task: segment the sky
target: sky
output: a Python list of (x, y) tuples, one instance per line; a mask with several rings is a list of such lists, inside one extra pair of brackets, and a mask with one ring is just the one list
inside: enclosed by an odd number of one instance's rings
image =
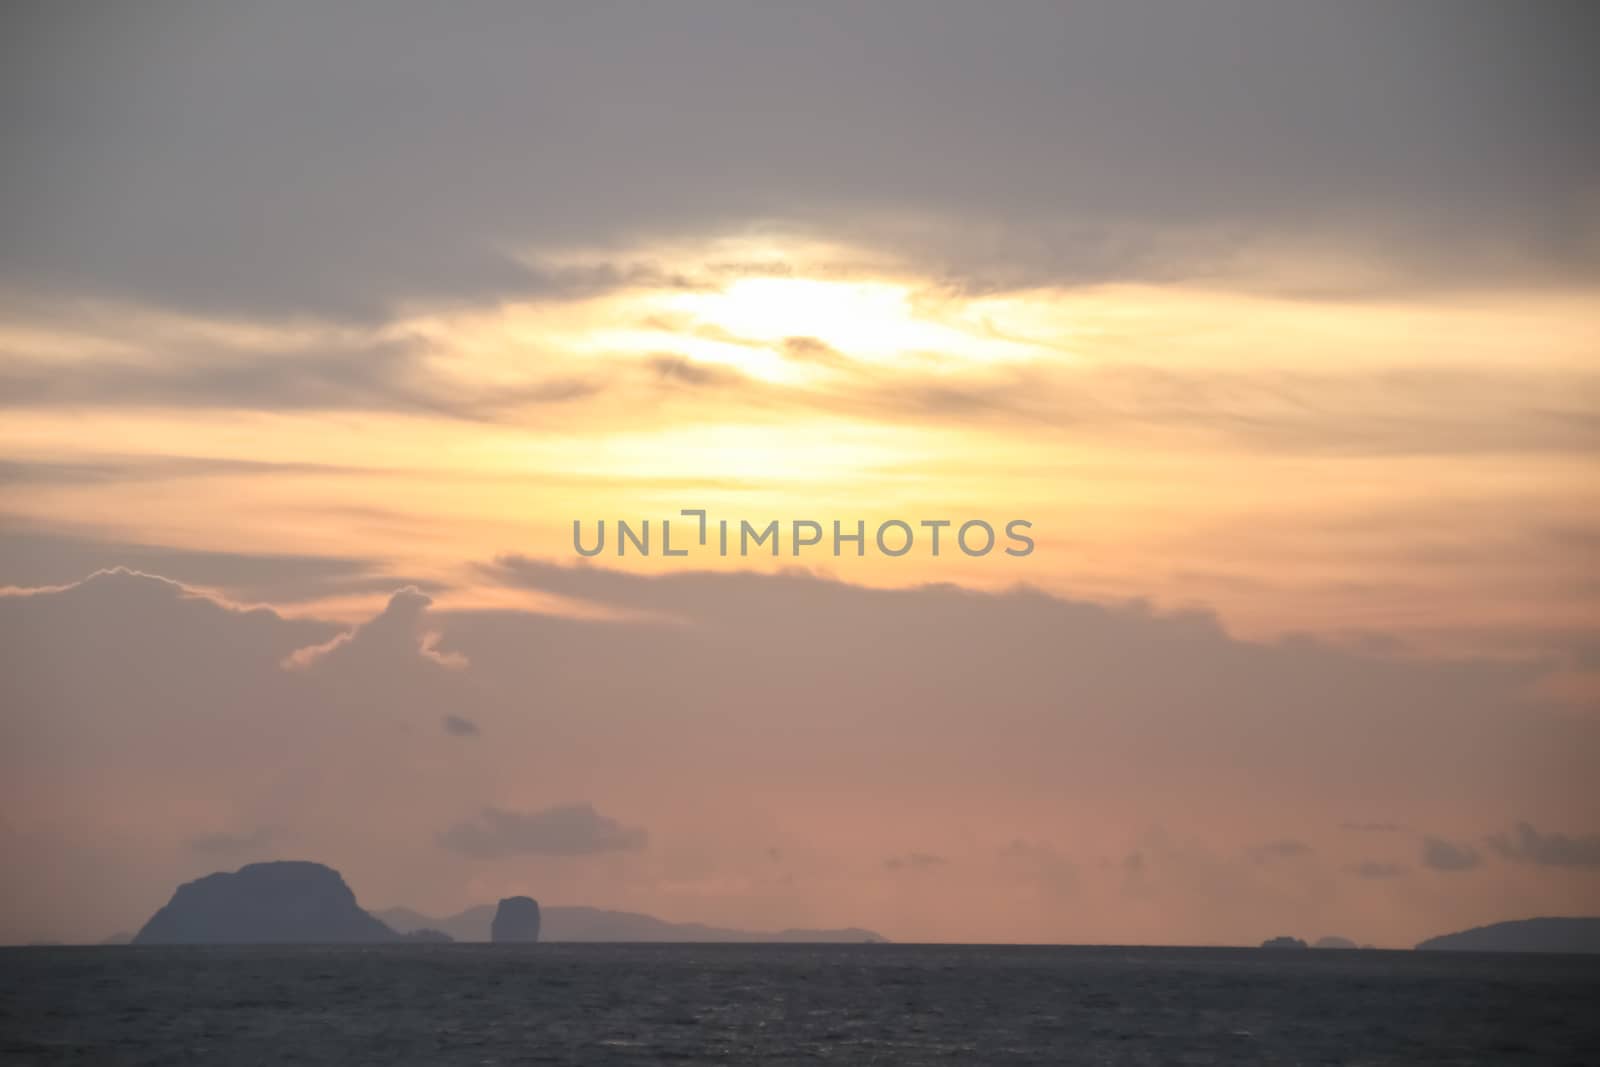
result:
[[(1600, 147), (1592, 4), (1376, 3), (380, 4), (14, 4), (0, 22), (0, 761), (0, 940), (93, 940), (138, 926), (182, 880), (264, 858), (316, 859), (341, 869), (363, 904), (444, 914), (513, 894), (750, 929), (867, 926), (895, 940), (1219, 944), (1334, 934), (1390, 947), (1501, 918), (1600, 912), (1600, 358)], [(716, 552), (716, 522), (776, 522), (779, 551)], [(994, 551), (969, 556), (952, 539), (976, 519), (998, 532)], [(873, 531), (897, 519), (915, 536), (904, 556), (879, 550)], [(618, 551), (618, 520), (654, 528), (653, 552)], [(863, 552), (831, 552), (832, 523), (867, 531)], [(818, 523), (822, 546), (794, 551), (795, 522)], [(1017, 519), (1033, 550), (1006, 554)], [(662, 555), (663, 520), (687, 556)]]

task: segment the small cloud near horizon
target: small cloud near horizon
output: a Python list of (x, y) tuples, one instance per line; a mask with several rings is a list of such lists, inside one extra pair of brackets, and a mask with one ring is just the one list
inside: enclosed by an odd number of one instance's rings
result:
[(474, 737), (480, 734), (480, 728), (471, 720), (455, 714), (446, 714), (442, 720), (443, 729), (449, 735), (457, 737)]
[(1447, 873), (1463, 872), (1477, 867), (1482, 863), (1482, 858), (1476, 849), (1467, 844), (1453, 842), (1428, 835), (1424, 840), (1422, 848), (1422, 863), (1432, 869)]
[(590, 803), (574, 803), (527, 813), (492, 807), (483, 808), (478, 819), (457, 823), (439, 835), (438, 842), (442, 847), (471, 858), (490, 859), (519, 854), (574, 856), (598, 853), (642, 850), (648, 842), (648, 832), (642, 828), (626, 826), (597, 812)]
[(1542, 833), (1526, 822), (1520, 822), (1511, 834), (1495, 834), (1488, 838), (1489, 846), (1502, 857), (1512, 861), (1552, 867), (1574, 867), (1589, 868), (1600, 867), (1600, 834), (1572, 836), (1561, 833)]
[(208, 855), (234, 854), (265, 846), (279, 836), (278, 830), (263, 825), (245, 833), (234, 833), (225, 831), (203, 834), (190, 839), (186, 844), (189, 849), (196, 853)]

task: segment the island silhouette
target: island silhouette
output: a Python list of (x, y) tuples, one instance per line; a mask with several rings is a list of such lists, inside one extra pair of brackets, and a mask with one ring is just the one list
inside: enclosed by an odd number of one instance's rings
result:
[[(468, 942), (533, 943), (538, 941), (876, 943), (887, 939), (861, 928), (748, 931), (691, 923), (672, 923), (648, 915), (577, 906), (544, 908), (531, 896), (517, 895), (438, 919), (398, 906), (373, 915), (362, 908), (338, 870), (313, 861), (286, 860), (248, 864), (233, 872), (218, 872), (182, 884), (131, 940), (134, 945), (412, 943)], [(1600, 917), (1546, 917), (1502, 922), (1425, 940), (1415, 947), (1424, 951), (1600, 953)], [(1277, 936), (1260, 943), (1266, 949), (1307, 949), (1307, 941), (1291, 936)], [(1351, 949), (1355, 942), (1330, 935), (1314, 943), (1319, 949)], [(124, 943), (126, 934), (102, 943)]]
[(1309, 946), (1304, 940), (1287, 935), (1283, 935), (1270, 938), (1262, 942), (1259, 947), (1266, 949), (1305, 949)]
[(831, 930), (790, 929), (773, 933), (736, 930), (693, 923), (671, 923), (646, 915), (581, 907), (542, 908), (531, 896), (517, 895), (438, 920), (401, 907), (374, 914), (362, 909), (338, 870), (311, 861), (274, 861), (249, 864), (234, 872), (218, 872), (180, 885), (166, 905), (159, 909), (132, 939), (135, 945), (228, 944), (316, 944), (461, 941), (529, 944), (540, 940), (603, 941), (880, 942), (886, 940), (872, 931), (855, 928)]
[(1541, 917), (1495, 923), (1428, 939), (1418, 944), (1415, 948), (1424, 951), (1514, 952), (1537, 953), (1600, 953), (1600, 917)]
[(500, 900), (490, 927), (490, 941), (497, 943), (530, 943), (539, 941), (541, 919), (538, 902), (527, 896), (517, 896)]
[(220, 872), (180, 885), (167, 905), (158, 910), (134, 938), (134, 944), (370, 943), (400, 940), (399, 934), (360, 908), (341, 875), (330, 867), (307, 861), (277, 861), (249, 864), (232, 873)]

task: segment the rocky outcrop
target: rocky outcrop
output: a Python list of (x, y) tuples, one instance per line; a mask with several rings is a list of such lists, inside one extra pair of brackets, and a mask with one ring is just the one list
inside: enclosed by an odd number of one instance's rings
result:
[(233, 873), (216, 873), (179, 886), (169, 903), (153, 916), (133, 939), (135, 944), (365, 943), (395, 941), (399, 937), (387, 926), (363, 911), (337, 871), (319, 864), (299, 860), (250, 864)]
[(1260, 947), (1266, 949), (1305, 949), (1309, 946), (1304, 940), (1290, 936), (1278, 936), (1262, 942)]
[(526, 895), (501, 899), (490, 927), (490, 941), (497, 943), (529, 943), (538, 941), (540, 929), (540, 910), (537, 902)]

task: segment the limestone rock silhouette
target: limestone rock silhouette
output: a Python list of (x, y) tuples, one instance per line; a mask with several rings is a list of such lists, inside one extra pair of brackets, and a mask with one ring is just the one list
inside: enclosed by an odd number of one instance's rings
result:
[(496, 943), (529, 943), (538, 941), (540, 928), (540, 910), (537, 902), (526, 895), (501, 899), (491, 924), (490, 939)]
[(136, 944), (364, 943), (396, 941), (399, 935), (360, 908), (354, 895), (337, 871), (320, 864), (302, 861), (251, 863), (232, 873), (220, 872), (180, 885), (167, 905), (157, 911), (134, 938)]

